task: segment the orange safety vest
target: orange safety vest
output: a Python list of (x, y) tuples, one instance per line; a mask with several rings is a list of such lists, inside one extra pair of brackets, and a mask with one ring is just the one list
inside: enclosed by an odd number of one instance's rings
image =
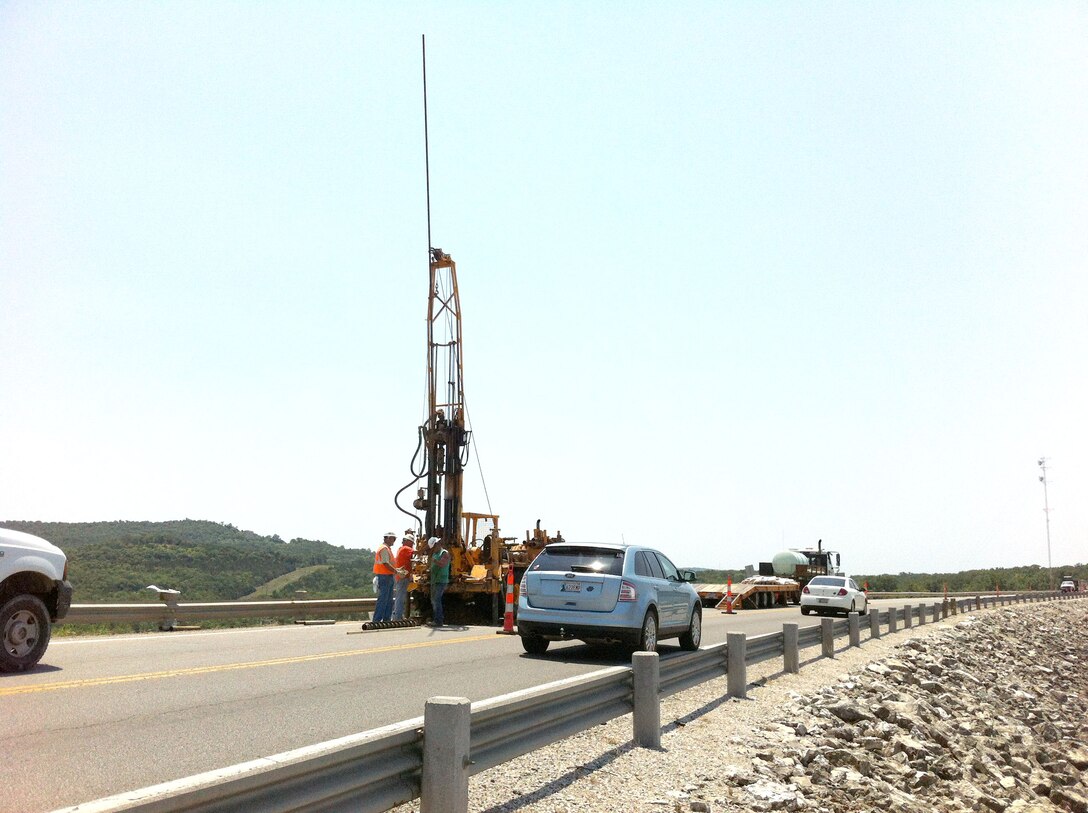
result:
[[(391, 565), (393, 560), (391, 548), (383, 543), (376, 553), (373, 569), (373, 573), (379, 575), (394, 575), (394, 570)], [(386, 551), (386, 557), (382, 556), (382, 550)]]

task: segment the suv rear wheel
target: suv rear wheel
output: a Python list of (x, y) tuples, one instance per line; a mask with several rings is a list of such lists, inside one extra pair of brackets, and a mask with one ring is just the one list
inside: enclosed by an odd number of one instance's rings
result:
[(688, 631), (680, 636), (679, 641), (681, 648), (688, 651), (693, 651), (699, 648), (701, 640), (701, 612), (698, 605), (693, 610), (691, 619)]
[(657, 624), (657, 618), (653, 610), (649, 610), (647, 613), (640, 631), (638, 643), (636, 651), (652, 652), (656, 650), (658, 629)]
[(527, 653), (537, 655), (545, 653), (549, 646), (550, 641), (539, 635), (532, 634), (530, 635), (524, 635), (520, 636), (523, 647)]
[(51, 635), (50, 618), (44, 603), (34, 595), (18, 595), (6, 602), (0, 609), (0, 638), (2, 642), (0, 653), (0, 672), (20, 672), (31, 668), (37, 664), (47, 648)]

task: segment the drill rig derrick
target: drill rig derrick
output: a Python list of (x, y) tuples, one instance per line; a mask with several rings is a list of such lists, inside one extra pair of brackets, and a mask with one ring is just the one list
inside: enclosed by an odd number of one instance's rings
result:
[(461, 314), (455, 262), (439, 248), (431, 247), (427, 326), (427, 354), (428, 388), (427, 418), (420, 431), (424, 455), (425, 484), (413, 506), (424, 512), (423, 527), (425, 538), (440, 537), (451, 551), (463, 542), (459, 521), (462, 511), (463, 479), (471, 433), (466, 429), (461, 348)]
[[(429, 608), (429, 538), (440, 537), (451, 555), (450, 582), (446, 592), (446, 613), (450, 618), (498, 623), (508, 572), (513, 567), (516, 581), (551, 538), (539, 525), (520, 542), (514, 537), (501, 537), (498, 514), (465, 511), (463, 505), (463, 481), (471, 443), (463, 384), (461, 313), (455, 261), (439, 248), (430, 248), (430, 276), (427, 317), (427, 402), (424, 423), (418, 428), (419, 444), (411, 471), (417, 482), (425, 481), (412, 505), (423, 517), (412, 515), (419, 532), (409, 590), (414, 594), (416, 607), (424, 614)], [(422, 468), (415, 467), (421, 450), (423, 455)]]

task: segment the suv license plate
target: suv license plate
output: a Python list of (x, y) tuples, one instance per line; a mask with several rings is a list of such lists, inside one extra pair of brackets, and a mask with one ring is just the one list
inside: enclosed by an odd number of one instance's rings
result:
[(562, 584), (561, 591), (564, 592), (581, 592), (581, 584), (576, 583), (567, 582)]

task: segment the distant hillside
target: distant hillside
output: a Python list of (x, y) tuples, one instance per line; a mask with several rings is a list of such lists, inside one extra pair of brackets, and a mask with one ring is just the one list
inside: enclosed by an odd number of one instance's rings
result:
[[(74, 586), (76, 603), (146, 601), (152, 596), (145, 588), (151, 584), (180, 590), (182, 601), (234, 600), (258, 591), (267, 598), (292, 598), (296, 590), (307, 590), (310, 598), (372, 596), (373, 550), (351, 549), (302, 538), (285, 542), (277, 536), (267, 537), (226, 524), (188, 519), (165, 522), (126, 521), (82, 523), (0, 521), (0, 526), (38, 535), (60, 546), (69, 557), (69, 577)], [(275, 584), (274, 579), (302, 570), (298, 578)]]

